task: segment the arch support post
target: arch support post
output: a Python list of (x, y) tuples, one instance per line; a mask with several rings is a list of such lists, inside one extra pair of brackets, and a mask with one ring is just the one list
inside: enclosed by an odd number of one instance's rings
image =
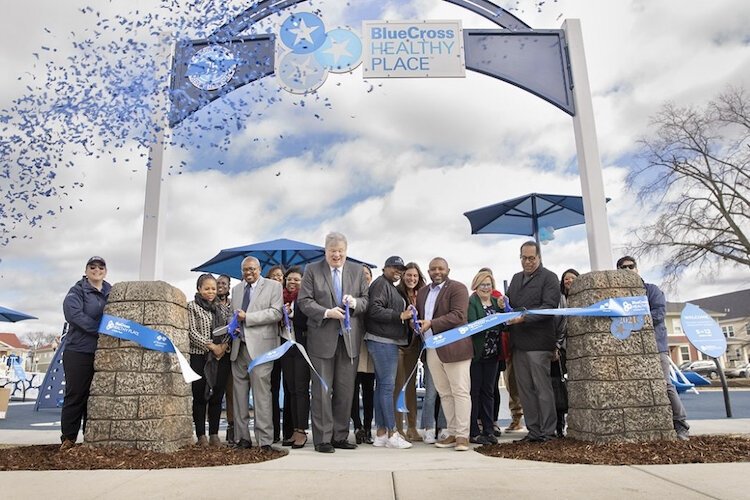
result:
[(576, 146), (583, 201), (591, 270), (596, 271), (612, 269), (612, 253), (609, 229), (607, 221), (606, 204), (601, 163), (596, 132), (591, 92), (589, 82), (580, 19), (567, 19), (562, 27), (566, 34), (573, 87), (573, 95), (576, 112), (573, 118)]

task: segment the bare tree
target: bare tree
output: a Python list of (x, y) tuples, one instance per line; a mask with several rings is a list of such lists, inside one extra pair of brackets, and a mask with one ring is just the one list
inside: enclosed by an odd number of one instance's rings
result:
[(28, 332), (21, 335), (21, 340), (25, 343), (30, 346), (36, 346), (36, 348), (40, 347), (44, 345), (52, 343), (56, 339), (58, 335), (54, 333), (39, 331), (34, 332)]
[(655, 222), (641, 226), (632, 232), (637, 242), (629, 249), (638, 256), (650, 255), (660, 257), (662, 272), (667, 284), (675, 284), (685, 270), (693, 267), (705, 272), (714, 271), (719, 265), (728, 263), (737, 266), (750, 266), (750, 242), (747, 237), (750, 226), (750, 101), (744, 88), (730, 88), (702, 108), (680, 107), (668, 103), (650, 120), (655, 134), (641, 140), (643, 161), (632, 169), (627, 178), (628, 187), (637, 191), (639, 201), (648, 206), (657, 216)]

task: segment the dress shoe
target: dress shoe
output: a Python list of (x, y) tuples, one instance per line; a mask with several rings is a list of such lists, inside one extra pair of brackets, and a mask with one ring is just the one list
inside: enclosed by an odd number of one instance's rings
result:
[(302, 431), (295, 431), (294, 436), (293, 434), (294, 439), (292, 445), (291, 445), (293, 449), (299, 449), (304, 447), (308, 439), (306, 432)]
[(235, 448), (240, 449), (248, 449), (252, 447), (252, 442), (248, 440), (244, 439), (240, 439), (235, 445)]
[(268, 444), (266, 445), (262, 445), (259, 449), (263, 452), (268, 452), (277, 451), (272, 445), (268, 445)]
[(543, 437), (533, 437), (529, 435), (527, 435), (523, 437), (523, 438), (515, 440), (512, 442), (525, 443), (540, 443), (545, 441)]
[(329, 443), (320, 443), (322, 444), (315, 445), (315, 450), (316, 452), (325, 453), (334, 453), (335, 451), (334, 447)]
[(340, 441), (332, 441), (331, 445), (335, 448), (348, 450), (352, 450), (357, 448), (357, 445), (355, 444), (350, 443), (346, 440), (342, 440)]
[(361, 444), (365, 441), (366, 437), (366, 433), (364, 429), (360, 428), (355, 431), (355, 438), (356, 444)]

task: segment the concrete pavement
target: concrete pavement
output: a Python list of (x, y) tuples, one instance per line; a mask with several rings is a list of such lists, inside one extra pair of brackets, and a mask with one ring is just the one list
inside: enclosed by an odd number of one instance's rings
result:
[[(506, 498), (639, 498), (679, 499), (708, 498), (736, 499), (745, 497), (750, 489), (750, 463), (665, 465), (653, 466), (606, 466), (574, 465), (491, 458), (472, 451), (460, 453), (451, 449), (443, 450), (417, 442), (410, 450), (393, 450), (363, 445), (352, 451), (337, 450), (333, 455), (315, 453), (310, 442), (303, 450), (291, 450), (288, 456), (260, 464), (194, 469), (12, 472), (0, 472), (0, 499), (69, 499), (195, 498), (219, 499), (228, 497), (330, 499), (353, 497), (357, 500), (380, 499), (416, 499), (420, 500)], [(24, 422), (0, 421), (0, 445), (43, 444), (59, 442), (59, 411), (51, 410), (32, 413), (30, 406), (14, 403), (8, 415)], [(750, 418), (690, 419), (692, 434), (750, 434)], [(501, 441), (521, 437), (523, 432), (503, 435)], [(713, 416), (721, 415), (723, 409), (715, 408)], [(745, 410), (735, 413), (744, 418)]]

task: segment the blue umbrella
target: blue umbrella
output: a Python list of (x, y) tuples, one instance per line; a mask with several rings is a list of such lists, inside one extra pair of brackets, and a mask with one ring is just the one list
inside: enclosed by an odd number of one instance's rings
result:
[(559, 195), (531, 193), (523, 196), (463, 213), (471, 222), (472, 234), (507, 234), (533, 236), (538, 243), (540, 228), (550, 227), (557, 229), (568, 227), (585, 223), (583, 204), (583, 198), (579, 196)]
[(31, 319), (38, 319), (36, 317), (1, 306), (0, 307), (0, 322), (14, 322)]
[[(287, 239), (278, 239), (269, 241), (257, 243), (240, 247), (230, 248), (221, 250), (214, 258), (190, 270), (220, 274), (224, 274), (241, 280), (241, 261), (248, 256), (255, 256), (260, 262), (263, 274), (269, 268), (275, 265), (281, 265), (286, 269), (295, 265), (305, 266), (307, 264), (324, 258), (325, 252), (324, 247)], [(366, 265), (372, 268), (377, 266), (347, 256), (347, 261), (362, 265)]]

